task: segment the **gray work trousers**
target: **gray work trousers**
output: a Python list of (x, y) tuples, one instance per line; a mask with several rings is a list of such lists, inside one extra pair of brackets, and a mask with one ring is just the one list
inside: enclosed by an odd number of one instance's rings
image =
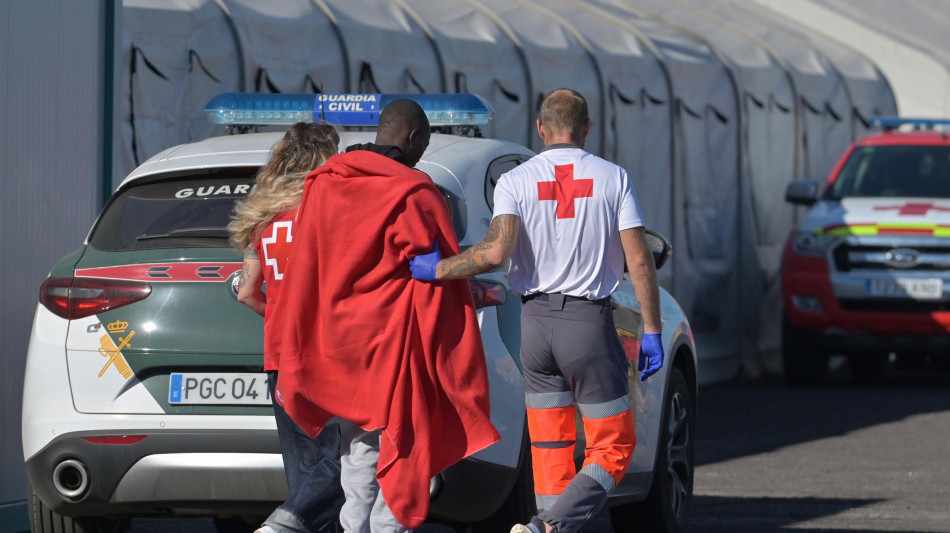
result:
[(341, 445), (341, 484), (344, 492), (345, 500), (340, 513), (340, 523), (346, 533), (402, 533), (410, 531), (399, 523), (386, 503), (376, 477), (380, 446), (380, 430), (366, 431), (349, 421), (340, 419)]

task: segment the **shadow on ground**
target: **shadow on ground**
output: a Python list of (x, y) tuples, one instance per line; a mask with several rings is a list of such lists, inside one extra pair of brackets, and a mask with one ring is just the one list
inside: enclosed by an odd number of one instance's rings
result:
[[(810, 533), (841, 532), (841, 529), (824, 529), (802, 528), (801, 523), (810, 520), (841, 514), (851, 509), (876, 503), (878, 500), (866, 499), (788, 498), (750, 498), (694, 496), (692, 504), (692, 511), (689, 529), (690, 533), (764, 533), (798, 531), (806, 531)], [(848, 533), (883, 533), (881, 529), (847, 529)]]
[(751, 381), (740, 381), (703, 387), (699, 390), (696, 448), (696, 466), (772, 451), (782, 447), (845, 434), (855, 430), (899, 420), (915, 415), (950, 410), (950, 372), (904, 373), (890, 372), (878, 383), (855, 383), (846, 372), (833, 373), (823, 385), (807, 387), (787, 386), (780, 377), (769, 377)]

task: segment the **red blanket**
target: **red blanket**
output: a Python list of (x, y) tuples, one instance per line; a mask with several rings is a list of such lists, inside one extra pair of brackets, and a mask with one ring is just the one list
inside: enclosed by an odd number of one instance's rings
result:
[(490, 421), (487, 372), (480, 333), (467, 280), (424, 283), (411, 279), (408, 258), (430, 251), (436, 238), (445, 257), (459, 252), (446, 202), (427, 175), (384, 156), (361, 150), (336, 155), (308, 176), (295, 229), (294, 242), (273, 327), (282, 338), (277, 398), (292, 418), (309, 434), (315, 436), (333, 415), (353, 421), (365, 430), (383, 429), (377, 476), (385, 499), (397, 519), (407, 528), (416, 528), (427, 518), (430, 478), (461, 459), (500, 439)]

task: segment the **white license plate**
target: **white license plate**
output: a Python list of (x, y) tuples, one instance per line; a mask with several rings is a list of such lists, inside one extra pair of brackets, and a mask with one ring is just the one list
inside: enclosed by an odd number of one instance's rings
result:
[(186, 404), (234, 405), (271, 405), (271, 400), (267, 384), (267, 375), (263, 373), (171, 373), (170, 377), (169, 394), (169, 403), (177, 405)]
[(868, 281), (868, 292), (870, 296), (900, 298), (929, 299), (941, 299), (943, 294), (941, 278), (889, 278), (887, 279), (873, 279)]

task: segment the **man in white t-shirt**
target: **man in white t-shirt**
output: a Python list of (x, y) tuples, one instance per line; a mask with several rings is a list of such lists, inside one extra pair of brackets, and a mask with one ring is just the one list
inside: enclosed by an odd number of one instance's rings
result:
[[(538, 513), (527, 525), (515, 524), (511, 533), (574, 533), (605, 504), (608, 492), (620, 482), (630, 463), (636, 440), (628, 379), (628, 363), (614, 325), (610, 297), (623, 280), (625, 260), (642, 312), (644, 331), (638, 363), (642, 381), (661, 369), (663, 362), (658, 286), (653, 258), (645, 240), (643, 222), (633, 185), (624, 169), (582, 150), (591, 126), (586, 99), (574, 90), (556, 89), (544, 97), (536, 126), (546, 148), (532, 159), (504, 174), (495, 187), (493, 220), (484, 239), (461, 254), (444, 259), (436, 251), (411, 259), (412, 277), (427, 281), (464, 278), (495, 269), (510, 259), (509, 283), (523, 299), (521, 352)], [(576, 408), (582, 416), (587, 443), (583, 468), (577, 473), (573, 459)]]

